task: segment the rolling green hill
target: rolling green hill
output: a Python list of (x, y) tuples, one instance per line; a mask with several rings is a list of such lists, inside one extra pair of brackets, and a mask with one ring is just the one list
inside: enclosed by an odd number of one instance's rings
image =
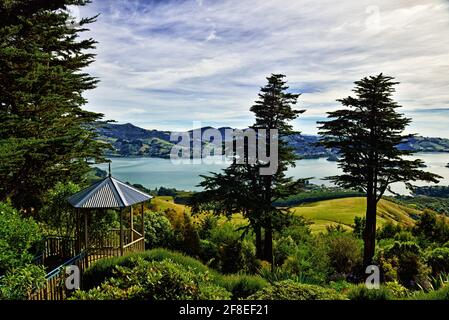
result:
[[(312, 222), (311, 228), (313, 232), (325, 231), (327, 226), (341, 224), (345, 229), (350, 229), (354, 221), (354, 217), (364, 217), (366, 208), (365, 198), (358, 197), (328, 200), (305, 204), (292, 208), (295, 215), (300, 215), (308, 219)], [(412, 217), (419, 215), (421, 211), (404, 206), (399, 205), (383, 199), (379, 202), (378, 209), (378, 214), (377, 223), (379, 227), (389, 221), (394, 223), (398, 223), (402, 225), (413, 225), (414, 221)]]
[[(334, 225), (341, 225), (346, 229), (350, 230), (356, 216), (364, 218), (366, 209), (365, 198), (361, 197), (352, 197), (346, 198), (320, 201), (316, 202), (303, 204), (292, 208), (292, 212), (296, 215), (301, 215), (312, 222), (311, 227), (312, 232), (318, 232), (325, 231), (327, 226)], [(388, 222), (398, 223), (404, 226), (412, 226), (416, 221), (412, 218), (421, 215), (420, 210), (397, 204), (387, 200), (382, 199), (378, 205), (378, 214), (377, 223), (379, 227)], [(177, 212), (181, 215), (184, 211), (190, 213), (190, 208), (186, 206), (174, 203), (172, 197), (155, 197), (151, 202), (160, 212), (170, 208)], [(240, 225), (244, 223), (244, 219), (239, 213), (233, 216), (233, 223)], [(200, 214), (196, 219), (202, 219)]]

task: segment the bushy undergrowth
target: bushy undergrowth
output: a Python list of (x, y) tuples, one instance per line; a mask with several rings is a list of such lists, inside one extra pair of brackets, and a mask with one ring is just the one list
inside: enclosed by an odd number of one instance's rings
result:
[(30, 264), (17, 268), (15, 268), (8, 271), (0, 280), (0, 300), (26, 300), (32, 292), (41, 288), (45, 285), (45, 273), (43, 267)]
[[(85, 271), (84, 278), (84, 289), (87, 290), (106, 285), (110, 279), (115, 277), (119, 268), (125, 268), (132, 269), (138, 266), (139, 261), (150, 262), (160, 262), (169, 261), (187, 270), (192, 274), (207, 274), (210, 284), (225, 289), (233, 299), (240, 299), (245, 298), (268, 285), (268, 282), (259, 276), (241, 274), (223, 275), (212, 269), (206, 266), (199, 261), (182, 253), (172, 251), (165, 249), (154, 249), (141, 253), (132, 254), (127, 256), (105, 259), (98, 261)], [(215, 287), (209, 287), (210, 291)]]
[(349, 289), (347, 293), (347, 297), (351, 300), (361, 301), (366, 300), (390, 300), (394, 298), (394, 296), (392, 292), (384, 286), (382, 286), (378, 289), (368, 289), (365, 284), (358, 284), (360, 285), (355, 285)]
[(419, 292), (409, 297), (409, 300), (449, 300), (449, 284), (441, 288), (440, 288), (440, 289), (428, 292)]
[(227, 290), (213, 283), (211, 276), (208, 272), (199, 272), (191, 267), (182, 265), (169, 260), (157, 261), (147, 261), (140, 257), (134, 261), (133, 267), (121, 266), (117, 266), (113, 272), (113, 276), (105, 281), (100, 286), (87, 291), (77, 291), (71, 299), (88, 300), (186, 300), (222, 300), (229, 299), (231, 295)]
[(148, 261), (157, 261), (170, 260), (180, 265), (191, 268), (193, 271), (200, 272), (210, 272), (209, 268), (207, 267), (199, 261), (182, 253), (160, 248), (142, 252), (144, 253), (136, 253), (121, 257), (117, 257), (99, 260), (85, 271), (83, 281), (84, 279), (84, 285), (86, 289), (90, 289), (99, 285), (107, 279), (113, 276), (116, 266), (123, 267), (131, 267), (135, 266), (139, 258)]
[(232, 293), (232, 299), (244, 299), (264, 288), (269, 284), (266, 280), (259, 276), (241, 275), (223, 275), (216, 278), (215, 282)]
[(291, 280), (287, 280), (283, 281), (277, 282), (271, 285), (266, 287), (247, 298), (250, 300), (338, 300), (345, 299), (343, 295), (339, 294), (336, 290), (315, 285), (297, 283)]

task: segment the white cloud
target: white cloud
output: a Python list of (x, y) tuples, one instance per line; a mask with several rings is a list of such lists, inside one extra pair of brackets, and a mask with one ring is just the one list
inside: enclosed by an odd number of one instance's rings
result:
[[(449, 39), (447, 32), (449, 25), (449, 7), (444, 0), (379, 0), (374, 3), (367, 0), (338, 1), (288, 0), (280, 2), (276, 0), (244, 1), (97, 1), (80, 11), (83, 15), (102, 13), (89, 35), (99, 41), (96, 61), (89, 70), (102, 79), (99, 88), (89, 93), (89, 109), (105, 113), (107, 117), (123, 122), (140, 122), (149, 128), (190, 127), (188, 123), (199, 120), (205, 125), (220, 123), (242, 127), (251, 124), (252, 118), (249, 109), (269, 73), (286, 73), (292, 91), (304, 92), (299, 105), (307, 109), (305, 117), (322, 118), (328, 110), (339, 107), (335, 100), (351, 94), (353, 82), (363, 77), (382, 72), (396, 77), (401, 83), (397, 88), (396, 98), (404, 105), (404, 111), (420, 108), (449, 107)], [(426, 135), (449, 136), (444, 126), (429, 127), (430, 121), (417, 121), (414, 128)], [(295, 124), (303, 131), (315, 131), (309, 122), (304, 130), (300, 126), (306, 122), (298, 120)], [(449, 120), (447, 112), (436, 120), (446, 124)]]

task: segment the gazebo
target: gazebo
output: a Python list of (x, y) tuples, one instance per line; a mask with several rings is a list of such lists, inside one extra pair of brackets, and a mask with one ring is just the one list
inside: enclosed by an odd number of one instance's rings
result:
[[(112, 177), (109, 170), (109, 175), (105, 178), (93, 184), (89, 187), (79, 192), (68, 198), (68, 202), (77, 210), (78, 224), (78, 250), (84, 249), (86, 253), (85, 258), (87, 263), (109, 256), (121, 256), (129, 252), (141, 251), (145, 250), (144, 233), (144, 203), (151, 200), (152, 196), (140, 191), (133, 187)], [(117, 210), (119, 213), (120, 229), (116, 230), (110, 230), (107, 239), (89, 239), (88, 215), (94, 211), (109, 210)], [(133, 206), (141, 204), (141, 226), (136, 230), (134, 224), (134, 217)], [(129, 207), (129, 229), (124, 229), (124, 213)], [(84, 238), (83, 240), (81, 228), (84, 219)], [(80, 244), (84, 244), (83, 248)]]

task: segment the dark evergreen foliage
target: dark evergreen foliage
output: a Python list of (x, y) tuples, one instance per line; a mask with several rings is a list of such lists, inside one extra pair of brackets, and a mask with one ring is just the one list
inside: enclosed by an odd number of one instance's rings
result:
[(10, 0), (0, 2), (0, 182), (0, 200), (10, 197), (16, 206), (25, 210), (38, 209), (41, 205), (43, 194), (59, 182), (83, 182), (84, 175), (89, 169), (87, 162), (91, 160), (103, 161), (102, 154), (105, 144), (94, 140), (96, 134), (93, 130), (87, 129), (87, 124), (102, 118), (101, 114), (86, 111), (81, 108), (87, 102), (82, 93), (95, 87), (97, 80), (82, 70), (94, 61), (92, 50), (96, 47), (93, 39), (80, 38), (81, 33), (87, 31), (86, 26), (95, 21), (95, 17), (82, 19), (76, 25), (66, 9), (70, 5), (86, 5), (89, 1), (83, 0)]
[(397, 111), (400, 106), (392, 99), (392, 95), (395, 91), (394, 86), (398, 84), (392, 77), (380, 75), (368, 77), (356, 82), (354, 91), (355, 97), (350, 96), (338, 101), (346, 108), (328, 113), (329, 121), (321, 122), (320, 133), (323, 137), (322, 144), (328, 148), (334, 148), (340, 150), (340, 155), (338, 163), (343, 172), (343, 175), (328, 177), (338, 185), (345, 188), (358, 190), (366, 193), (367, 197), (364, 261), (365, 266), (371, 264), (375, 249), (376, 215), (378, 202), (393, 182), (404, 182), (411, 189), (411, 182), (420, 180), (432, 182), (437, 182), (438, 176), (421, 170), (424, 161), (418, 160), (408, 160), (404, 158), (413, 152), (396, 148), (402, 141), (414, 135), (404, 135), (403, 131), (412, 120)]

